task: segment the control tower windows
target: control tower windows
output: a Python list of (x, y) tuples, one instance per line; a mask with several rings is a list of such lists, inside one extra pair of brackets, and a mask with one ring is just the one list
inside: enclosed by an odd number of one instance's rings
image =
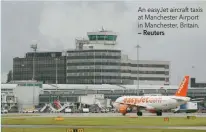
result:
[(117, 36), (115, 35), (88, 35), (90, 41), (101, 40), (115, 41), (116, 41)]

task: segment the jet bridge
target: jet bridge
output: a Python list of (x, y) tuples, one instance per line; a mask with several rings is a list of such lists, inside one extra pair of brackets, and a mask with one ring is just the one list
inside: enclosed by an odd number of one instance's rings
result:
[(45, 104), (43, 108), (40, 109), (40, 112), (44, 112), (47, 107), (48, 109), (49, 105), (50, 104)]
[(81, 109), (82, 105), (81, 104), (88, 105), (91, 107), (89, 108), (93, 110), (91, 111), (97, 111), (95, 110), (99, 111), (99, 109), (104, 110), (108, 108), (111, 108), (111, 99), (105, 99), (103, 94), (89, 94), (85, 96), (79, 96), (79, 100), (78, 100), (80, 103), (80, 105), (79, 109)]
[(56, 109), (50, 104), (48, 105), (51, 111), (52, 112), (56, 112), (54, 113), (59, 112), (60, 112), (67, 108), (71, 106), (74, 106), (74, 104), (70, 103), (65, 103), (62, 107), (62, 105), (58, 108), (60, 109)]

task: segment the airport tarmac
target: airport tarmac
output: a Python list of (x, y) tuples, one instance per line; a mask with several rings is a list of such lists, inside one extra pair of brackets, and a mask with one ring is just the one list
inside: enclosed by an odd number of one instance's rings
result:
[[(30, 117), (55, 117), (59, 116), (64, 117), (126, 117), (124, 116), (122, 116), (121, 113), (11, 113), (13, 114), (9, 113), (8, 114), (4, 114), (1, 116), (5, 118), (9, 118)], [(206, 119), (206, 113), (188, 113), (190, 114), (182, 113), (163, 113), (163, 115), (161, 116), (156, 116), (156, 114), (148, 113), (143, 113), (143, 117), (158, 117), (184, 117), (188, 116), (205, 117)], [(126, 116), (127, 117), (137, 117), (136, 113), (128, 113)]]
[(190, 127), (192, 126), (183, 126), (179, 127), (175, 126), (168, 127), (154, 126), (135, 126), (131, 125), (121, 126), (80, 126), (64, 125), (1, 125), (2, 128), (125, 128), (123, 129), (128, 128), (126, 129), (131, 128), (137, 128), (152, 129), (183, 129), (198, 130), (206, 130), (206, 126)]
[[(62, 125), (2, 125), (2, 127), (9, 128), (55, 128), (53, 127), (58, 128), (138, 128), (163, 129), (182, 129), (201, 130), (206, 130), (206, 126), (190, 127), (192, 126), (180, 126), (182, 127), (174, 126), (168, 127), (150, 126), (136, 126), (132, 125), (122, 126), (80, 126)], [(25, 114), (19, 113), (20, 114), (15, 113), (17, 114), (5, 114), (1, 117), (7, 118), (23, 118), (29, 117), (27, 118), (42, 117), (55, 117), (59, 116), (66, 117), (104, 117), (126, 117), (124, 116), (123, 116), (119, 113), (23, 113)], [(206, 113), (192, 113), (188, 114), (184, 113), (175, 113), (177, 114), (171, 113), (163, 113), (163, 115), (161, 116), (156, 116), (156, 114), (148, 113), (144, 113), (143, 117), (157, 117), (155, 118), (164, 117), (180, 117), (193, 116), (206, 118)], [(129, 113), (125, 116), (128, 117), (137, 117), (136, 113)], [(4, 117), (4, 115), (8, 115), (6, 116)]]

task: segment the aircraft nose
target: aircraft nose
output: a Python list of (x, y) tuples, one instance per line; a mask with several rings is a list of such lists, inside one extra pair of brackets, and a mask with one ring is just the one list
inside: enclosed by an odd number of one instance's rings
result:
[(116, 109), (117, 104), (118, 103), (114, 102), (112, 103), (113, 107), (115, 107)]
[(113, 105), (112, 103), (113, 107), (118, 108), (119, 104), (120, 103), (122, 98), (120, 97), (116, 99), (114, 103), (113, 101)]

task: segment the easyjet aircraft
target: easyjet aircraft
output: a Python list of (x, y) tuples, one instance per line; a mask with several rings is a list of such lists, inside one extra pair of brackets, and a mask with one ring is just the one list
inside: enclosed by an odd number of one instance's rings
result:
[(136, 107), (137, 109), (137, 114), (138, 116), (142, 116), (141, 108), (142, 109), (144, 109), (152, 113), (156, 113), (158, 117), (162, 115), (162, 110), (167, 110), (177, 108), (177, 107), (190, 101), (190, 98), (185, 96), (187, 96), (187, 95), (189, 80), (189, 76), (185, 76), (179, 87), (174, 96), (124, 96), (117, 98), (115, 102), (113, 104), (114, 107), (119, 110), (119, 112), (123, 114), (124, 115), (127, 113), (131, 112), (132, 108)]

